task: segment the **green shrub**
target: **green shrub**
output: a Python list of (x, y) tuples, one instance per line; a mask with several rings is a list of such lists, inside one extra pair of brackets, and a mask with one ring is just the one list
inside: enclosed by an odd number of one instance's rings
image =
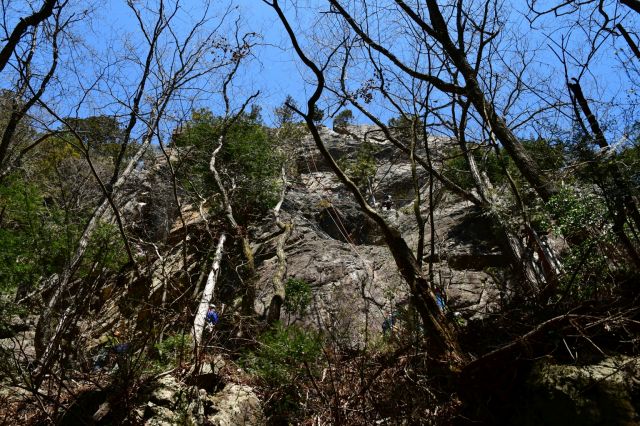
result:
[[(499, 160), (494, 151), (482, 146), (469, 143), (468, 148), (470, 153), (474, 158), (479, 169), (485, 173), (491, 182), (495, 185), (506, 183), (506, 178)], [(459, 149), (453, 149), (445, 155), (448, 159), (445, 162), (445, 175), (454, 182), (463, 188), (469, 190), (476, 187), (473, 180), (465, 158)]]
[(604, 226), (607, 220), (607, 208), (598, 196), (590, 193), (578, 194), (571, 188), (563, 187), (557, 195), (551, 198), (547, 204), (547, 208), (553, 215), (556, 219), (556, 223), (557, 231), (566, 237), (570, 237), (584, 232), (586, 228), (600, 229)]
[(158, 362), (162, 368), (177, 366), (181, 364), (184, 360), (188, 358), (192, 348), (192, 338), (190, 334), (181, 333), (177, 333), (168, 336), (163, 340), (154, 346), (158, 353)]
[(284, 311), (291, 315), (303, 315), (306, 311), (311, 302), (312, 294), (310, 285), (306, 281), (294, 278), (290, 278), (285, 284), (285, 300), (283, 305)]
[[(468, 143), (467, 146), (479, 169), (486, 174), (493, 185), (502, 185), (507, 183), (507, 178), (504, 171), (505, 167), (519, 186), (524, 182), (515, 164), (502, 148), (497, 152), (494, 148), (473, 143)], [(544, 139), (522, 140), (522, 144), (537, 164), (544, 170), (554, 173), (558, 172), (565, 164), (564, 151), (564, 145), (556, 141), (551, 141)], [(464, 189), (471, 189), (475, 187), (466, 161), (460, 149), (456, 148), (447, 154), (448, 159), (445, 163), (445, 175)]]
[(366, 188), (367, 181), (375, 176), (377, 169), (377, 163), (374, 155), (375, 153), (375, 148), (372, 143), (366, 142), (360, 145), (357, 150), (354, 158), (348, 158), (344, 157), (338, 160), (338, 164), (346, 173), (355, 184), (362, 188)]
[(248, 371), (262, 379), (269, 386), (280, 386), (294, 383), (297, 378), (306, 374), (306, 365), (313, 366), (321, 355), (322, 345), (321, 336), (313, 331), (308, 331), (296, 326), (287, 326), (277, 323), (274, 328), (264, 333), (258, 340), (258, 347), (243, 358), (242, 363)]
[(42, 193), (36, 186), (25, 182), (19, 177), (15, 177), (0, 187), (0, 248), (0, 293), (13, 291), (19, 286), (24, 290), (28, 289), (42, 278), (60, 271), (69, 255), (69, 246), (79, 231), (71, 226), (65, 225), (63, 212), (55, 206), (47, 206)]
[(575, 241), (571, 246), (570, 252), (564, 257), (563, 262), (565, 273), (561, 279), (561, 287), (567, 293), (579, 299), (592, 298), (609, 286), (609, 261), (607, 257), (611, 255), (610, 251), (615, 245), (616, 238), (613, 234), (609, 221), (607, 207), (597, 195), (588, 193), (579, 194), (570, 188), (563, 187), (559, 194), (550, 199), (546, 206), (551, 216), (556, 219), (554, 228), (555, 232)]
[(276, 424), (297, 424), (300, 416), (301, 406), (301, 396), (304, 383), (310, 378), (309, 374), (317, 375), (322, 352), (322, 340), (320, 335), (313, 331), (308, 331), (296, 326), (285, 326), (277, 322), (274, 328), (264, 333), (258, 340), (258, 347), (244, 356), (240, 361), (248, 372), (258, 377), (269, 389), (273, 396), (265, 407), (265, 412)]
[(255, 115), (247, 114), (240, 117), (229, 127), (223, 119), (215, 116), (208, 110), (193, 111), (192, 120), (186, 124), (183, 130), (174, 137), (172, 144), (182, 149), (183, 162), (176, 166), (183, 185), (189, 192), (208, 196), (217, 191), (209, 169), (209, 163), (212, 153), (217, 146), (220, 136), (225, 132), (224, 144), (216, 159), (216, 164), (224, 185), (228, 191), (233, 188), (229, 193), (236, 219), (243, 223), (248, 216), (261, 215), (276, 204), (279, 193), (282, 156), (277, 148), (276, 142)]

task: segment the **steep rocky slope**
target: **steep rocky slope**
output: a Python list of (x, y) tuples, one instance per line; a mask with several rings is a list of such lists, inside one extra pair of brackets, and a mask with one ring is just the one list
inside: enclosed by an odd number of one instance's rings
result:
[[(288, 322), (300, 321), (315, 324), (322, 329), (331, 330), (349, 345), (359, 346), (372, 337), (381, 334), (383, 321), (407, 300), (407, 289), (375, 224), (362, 213), (350, 194), (338, 181), (322, 159), (316, 155), (311, 140), (305, 139), (298, 151), (299, 175), (290, 183), (283, 208), (285, 219), (295, 224), (295, 230), (286, 248), (288, 270), (287, 277), (306, 280), (313, 289), (312, 305), (306, 317), (285, 317)], [(493, 279), (486, 271), (490, 268), (504, 268), (508, 264), (483, 217), (467, 202), (440, 193), (434, 194), (439, 200), (434, 216), (436, 251), (432, 258), (435, 280), (448, 294), (448, 308), (467, 318), (480, 317), (492, 309), (499, 294)], [(377, 165), (372, 184), (375, 199), (382, 200), (390, 196), (394, 204), (391, 209), (380, 209), (387, 219), (399, 229), (412, 248), (417, 246), (418, 231), (412, 207), (413, 195), (411, 169), (408, 158), (397, 155), (390, 142), (378, 137), (374, 142), (374, 153)], [(348, 134), (339, 134), (322, 127), (322, 137), (333, 156), (340, 162), (355, 156), (362, 138), (367, 132), (374, 133), (372, 127), (351, 127)], [(275, 270), (274, 246), (261, 247), (265, 260), (259, 269), (261, 291), (259, 309), (263, 313), (273, 293), (270, 280)], [(428, 197), (427, 177), (423, 173), (420, 177), (424, 198)], [(265, 234), (276, 230), (268, 228), (259, 230)], [(427, 252), (425, 268), (431, 257)], [(427, 219), (428, 209), (421, 213)], [(429, 233), (427, 224), (427, 246)]]
[[(280, 232), (271, 213), (259, 219), (246, 229), (254, 254), (257, 286), (256, 321), (249, 320), (237, 309), (244, 289), (240, 272), (244, 262), (234, 236), (230, 236), (214, 298), (217, 305), (226, 304), (219, 323), (206, 332), (209, 346), (200, 353), (198, 369), (194, 368), (190, 341), (186, 347), (174, 344), (191, 329), (195, 304), (211, 264), (213, 245), (222, 231), (231, 234), (223, 219), (207, 212), (205, 207), (174, 200), (165, 157), (159, 154), (127, 184), (127, 198), (122, 211), (136, 249), (141, 271), (124, 270), (107, 278), (87, 301), (83, 316), (62, 340), (69, 386), (57, 396), (63, 405), (61, 424), (108, 424), (118, 418), (118, 401), (128, 400), (126, 419), (149, 425), (181, 423), (226, 425), (266, 423), (270, 401), (278, 396), (269, 392), (243, 362), (243, 357), (258, 344), (274, 292), (273, 279), (277, 268), (276, 243)], [(338, 353), (380, 356), (379, 372), (386, 366), (391, 401), (398, 399), (391, 384), (396, 366), (394, 354), (386, 353), (397, 341), (389, 338), (389, 330), (402, 330), (402, 325), (394, 327), (395, 315), (409, 304), (408, 289), (375, 223), (366, 216), (331, 171), (308, 137), (292, 149), (297, 172), (290, 174), (279, 218), (295, 226), (285, 245), (287, 272), (284, 279), (308, 283), (310, 291), (308, 308), (300, 311), (282, 311), (281, 321), (321, 331)], [(502, 296), (509, 291), (510, 263), (489, 221), (475, 206), (444, 191), (436, 181), (430, 198), (428, 174), (418, 174), (426, 231), (424, 270), (431, 268), (435, 285), (447, 293), (443, 309), (463, 325), (461, 335), (468, 335), (501, 317)], [(552, 359), (543, 359), (522, 377), (515, 392), (484, 394), (475, 399), (491, 398), (500, 413), (513, 417), (516, 424), (541, 421), (537, 414), (551, 408), (559, 422), (579, 416), (587, 424), (630, 424), (637, 419), (637, 358), (611, 359), (589, 366), (564, 366)], [(346, 168), (359, 161), (363, 140), (367, 138), (374, 167), (362, 190), (388, 222), (399, 230), (411, 248), (417, 247), (419, 234), (413, 209), (415, 193), (409, 158), (401, 155), (371, 126), (358, 126), (339, 133), (323, 127), (320, 132), (334, 158)], [(0, 352), (25, 378), (37, 357), (34, 342), (36, 315), (13, 315), (8, 326), (0, 329)], [(5, 379), (0, 388), (0, 400), (16, 408), (33, 397), (29, 391)], [(429, 141), (435, 148), (433, 161), (439, 165), (449, 142), (435, 139)], [(428, 198), (435, 200), (433, 215), (433, 252), (431, 248)], [(420, 409), (432, 410), (435, 399), (417, 403)], [(155, 365), (162, 357), (175, 356), (169, 364)], [(390, 197), (393, 206), (384, 209), (380, 202)], [(480, 342), (477, 347), (481, 355), (491, 349)], [(561, 339), (569, 354), (574, 356), (565, 339)], [(491, 376), (499, 366), (484, 371)], [(493, 376), (483, 382), (498, 383)], [(186, 349), (185, 363), (179, 354)], [(513, 413), (524, 412), (524, 419)]]

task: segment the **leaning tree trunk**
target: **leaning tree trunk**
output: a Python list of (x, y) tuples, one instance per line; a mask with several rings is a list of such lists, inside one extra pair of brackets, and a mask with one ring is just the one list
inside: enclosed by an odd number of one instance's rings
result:
[(209, 271), (206, 284), (199, 303), (197, 312), (195, 316), (193, 328), (195, 350), (198, 351), (201, 345), (206, 318), (209, 306), (213, 298), (214, 293), (217, 280), (219, 274), (224, 245), (226, 238), (226, 234), (222, 233), (219, 238), (217, 246), (210, 271)]
[(469, 62), (462, 46), (456, 46), (450, 36), (448, 26), (441, 13), (440, 8), (436, 0), (427, 0), (426, 4), (430, 19), (430, 25), (426, 23), (418, 13), (403, 0), (395, 0), (401, 9), (428, 34), (438, 41), (464, 79), (466, 84), (464, 94), (469, 100), (495, 134), (516, 165), (523, 176), (531, 185), (543, 200), (547, 201), (558, 192), (557, 186), (546, 176), (528, 153), (520, 141), (508, 126), (503, 118), (498, 115), (494, 105), (485, 95), (482, 89), (475, 70)]
[(268, 309), (267, 322), (271, 324), (278, 322), (281, 316), (281, 308), (286, 297), (284, 279), (287, 269), (285, 249), (286, 242), (291, 235), (293, 230), (293, 223), (281, 223), (282, 234), (278, 237), (276, 251), (278, 262), (272, 281), (274, 293)]
[(499, 116), (492, 101), (486, 97), (482, 89), (475, 70), (469, 63), (462, 46), (456, 46), (451, 39), (448, 26), (442, 15), (436, 0), (427, 0), (426, 5), (430, 18), (430, 25), (421, 17), (414, 7), (403, 0), (395, 0), (396, 4), (428, 35), (434, 38), (442, 47), (444, 51), (464, 78), (466, 83), (466, 87), (460, 87), (443, 81), (433, 75), (421, 73), (404, 65), (395, 55), (385, 48), (373, 41), (363, 29), (357, 25), (354, 19), (344, 8), (338, 0), (329, 0), (332, 6), (347, 22), (366, 44), (380, 53), (411, 76), (433, 85), (445, 92), (465, 95), (487, 123), (493, 128), (498, 138), (511, 157), (522, 174), (543, 200), (547, 201), (558, 192), (557, 186), (542, 171), (526, 150), (520, 141), (508, 126), (503, 118)]
[[(481, 173), (473, 155), (469, 150), (466, 139), (466, 131), (468, 112), (471, 101), (468, 100), (462, 104), (462, 110), (459, 125), (454, 125), (454, 129), (459, 145), (477, 191), (482, 202), (480, 206), (501, 233), (504, 241), (504, 245), (510, 256), (512, 265), (524, 279), (529, 293), (533, 295), (538, 295), (542, 289), (552, 290), (557, 282), (557, 273), (558, 269), (557, 256), (552, 249), (541, 244), (536, 232), (529, 225), (528, 221), (525, 216), (525, 227), (528, 231), (527, 238), (530, 244), (526, 245), (520, 237), (510, 229), (510, 227), (496, 209), (498, 201), (493, 186), (487, 176)], [(515, 198), (520, 199), (517, 190), (505, 167), (504, 171), (508, 176)], [(536, 263), (530, 247), (538, 254), (540, 265)], [(497, 142), (490, 126), (490, 136), (495, 147)]]
[[(633, 192), (630, 184), (624, 177), (617, 163), (603, 165), (605, 172), (611, 175), (613, 182), (615, 186), (609, 191), (612, 195), (613, 201), (609, 209), (614, 222), (612, 230), (618, 238), (625, 249), (629, 257), (634, 263), (636, 267), (640, 269), (640, 254), (633, 243), (625, 232), (625, 227), (628, 215), (632, 219), (629, 224), (640, 230), (640, 213), (637, 205), (633, 197)], [(595, 141), (601, 149), (608, 149), (609, 145), (602, 130), (585, 97), (578, 81), (574, 79), (574, 82), (567, 84), (573, 96), (574, 100), (580, 108), (585, 116), (593, 134)]]

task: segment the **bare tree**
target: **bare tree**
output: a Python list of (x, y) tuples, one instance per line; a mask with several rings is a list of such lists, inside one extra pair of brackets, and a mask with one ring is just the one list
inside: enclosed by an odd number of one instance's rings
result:
[(372, 207), (368, 204), (365, 198), (356, 185), (337, 164), (325, 146), (323, 142), (314, 119), (314, 113), (318, 101), (325, 87), (325, 79), (323, 69), (310, 59), (301, 48), (296, 35), (277, 0), (270, 1), (263, 1), (273, 8), (284, 26), (287, 33), (299, 58), (312, 72), (316, 79), (316, 86), (314, 91), (307, 102), (307, 111), (303, 112), (292, 105), (287, 105), (303, 117), (312, 136), (317, 148), (341, 182), (346, 186), (362, 209), (380, 228), (400, 272), (410, 288), (414, 304), (420, 315), (425, 328), (425, 334), (434, 340), (434, 352), (440, 356), (448, 357), (455, 362), (459, 362), (465, 359), (459, 348), (453, 325), (439, 307), (435, 293), (427, 279), (424, 275), (413, 253), (398, 230), (389, 225), (383, 217)]
[[(395, 0), (395, 4), (399, 7), (409, 21), (414, 23), (425, 34), (436, 43), (441, 52), (464, 79), (465, 85), (461, 86), (450, 81), (445, 81), (431, 74), (429, 70), (425, 72), (407, 65), (388, 48), (373, 39), (354, 18), (350, 12), (337, 0), (328, 0), (334, 9), (363, 41), (374, 50), (385, 57), (410, 77), (420, 79), (430, 83), (444, 94), (460, 94), (468, 98), (484, 122), (489, 126), (523, 175), (544, 201), (558, 192), (556, 186), (542, 171), (525, 149), (519, 139), (510, 128), (502, 115), (498, 112), (494, 103), (487, 95), (479, 79), (478, 72), (471, 64), (465, 50), (466, 41), (464, 38), (465, 34), (459, 27), (457, 34), (451, 34), (447, 21), (443, 15), (440, 7), (435, 0), (426, 1), (427, 17), (425, 17), (422, 8), (416, 8), (401, 0)], [(454, 18), (464, 16), (463, 2), (459, 1), (454, 6)], [(490, 33), (484, 43), (489, 43), (497, 34)], [(495, 2), (486, 2), (487, 10), (491, 4), (495, 7)]]
[[(627, 8), (620, 8), (617, 1), (593, 0), (586, 0), (582, 1), (570, 0), (542, 4), (537, 0), (527, 0), (527, 5), (530, 12), (528, 19), (532, 23), (544, 16), (549, 15), (559, 18), (573, 15), (577, 15), (576, 24), (580, 26), (589, 26), (596, 24), (597, 28), (596, 34), (606, 33), (622, 37), (636, 58), (640, 60), (640, 50), (635, 32), (629, 32), (624, 21), (630, 10), (640, 15), (640, 2), (633, 0), (622, 0), (618, 2)], [(579, 13), (583, 10), (587, 12), (588, 19), (584, 19)]]
[[(27, 16), (20, 19), (9, 36), (5, 45), (0, 52), (0, 72), (2, 72), (6, 66), (20, 41), (30, 27), (36, 27), (53, 15), (57, 0), (44, 0), (40, 9)], [(58, 8), (62, 8), (66, 2), (65, 0)]]
[[(589, 99), (582, 90), (586, 79), (593, 79), (592, 72), (594, 59), (597, 55), (606, 54), (605, 47), (610, 44), (617, 48), (616, 40), (621, 36), (635, 57), (628, 58), (624, 55), (620, 55), (620, 65), (626, 72), (629, 82), (633, 86), (637, 76), (637, 61), (640, 57), (635, 33), (627, 30), (626, 25), (633, 27), (639, 10), (637, 1), (610, 1), (598, 0), (576, 1), (562, 1), (546, 3), (531, 0), (527, 2), (531, 26), (541, 20), (550, 19), (561, 29), (553, 42), (553, 52), (564, 69), (564, 77), (567, 90), (564, 92), (570, 96), (574, 123), (580, 134), (596, 146), (605, 155), (600, 155), (589, 162), (589, 167), (594, 183), (600, 187), (613, 223), (612, 230), (626, 252), (628, 257), (637, 267), (640, 259), (637, 247), (637, 234), (640, 230), (640, 216), (635, 191), (632, 184), (626, 180), (618, 162), (615, 160), (616, 154), (608, 141), (607, 130), (596, 116), (597, 105), (605, 102), (595, 99)], [(604, 103), (610, 108), (609, 114), (629, 107), (616, 105), (615, 100)], [(574, 36), (582, 43), (579, 47), (573, 45), (571, 41)], [(595, 87), (602, 86), (599, 81), (594, 80)], [(613, 60), (611, 54), (606, 56)]]
[[(0, 72), (4, 68), (11, 55), (15, 53), (15, 62), (14, 67), (17, 71), (17, 78), (16, 89), (9, 109), (10, 114), (6, 124), (2, 130), (0, 141), (0, 178), (6, 176), (21, 160), (25, 154), (44, 141), (46, 137), (41, 136), (32, 141), (23, 141), (20, 145), (15, 139), (19, 126), (26, 121), (28, 112), (41, 101), (44, 93), (55, 74), (59, 64), (60, 50), (59, 46), (64, 33), (71, 24), (79, 18), (63, 16), (65, 2), (54, 8), (55, 1), (47, 1), (41, 10), (27, 19), (22, 19), (12, 34), (10, 39), (0, 55)], [(35, 68), (35, 58), (49, 43), (51, 50), (51, 58), (48, 68), (42, 71), (42, 77)], [(29, 25), (34, 27), (30, 33), (28, 42), (23, 52), (18, 52), (17, 45)], [(9, 159), (10, 149), (15, 146), (21, 150), (14, 158)], [(22, 25), (26, 25), (17, 40), (13, 40), (14, 36)], [(5, 62), (4, 58), (5, 50), (10, 50)], [(52, 16), (52, 22), (45, 22)]]
[[(487, 215), (501, 232), (506, 252), (510, 254), (515, 269), (525, 279), (527, 294), (534, 295), (549, 283), (556, 282), (559, 269), (558, 256), (551, 247), (541, 241), (534, 229), (530, 226), (525, 208), (520, 201), (516, 207), (522, 211), (523, 225), (527, 231), (527, 238), (523, 239), (518, 235), (518, 226), (507, 223), (514, 220), (506, 217), (502, 207), (503, 202), (497, 196), (498, 191), (481, 170), (470, 150), (469, 126), (474, 130), (473, 149), (496, 149), (496, 154), (500, 156), (495, 134), (484, 116), (473, 109), (472, 101), (463, 94), (452, 93), (443, 101), (432, 93), (438, 88), (426, 79), (403, 79), (404, 72), (396, 67), (386, 66), (380, 59), (376, 59), (375, 50), (365, 43), (366, 56), (374, 69), (377, 82), (367, 82), (367, 91), (377, 91), (390, 106), (407, 122), (413, 122), (412, 117), (423, 116), (424, 123), (421, 127), (426, 134), (420, 136), (427, 157), (425, 162), (413, 149), (407, 150), (404, 145), (413, 145), (412, 135), (407, 135), (404, 144), (387, 130), (385, 125), (358, 100), (358, 91), (348, 91), (345, 79), (353, 44), (358, 44), (357, 40), (345, 44), (345, 56), (340, 78), (340, 90), (328, 88), (344, 102), (349, 102), (379, 126), (394, 144), (409, 155), (412, 163), (416, 162), (442, 183), (445, 188), (475, 204)], [(492, 53), (491, 43), (496, 39), (495, 18), (488, 13), (486, 4), (479, 19), (474, 21), (470, 13), (459, 13), (456, 22), (457, 31), (461, 34), (469, 33), (468, 27), (474, 27), (469, 37), (476, 43), (473, 47), (468, 43), (462, 43), (468, 51), (476, 50), (471, 65), (477, 75), (485, 75), (487, 79), (487, 96), (491, 99), (497, 99), (499, 88), (491, 85), (493, 56), (486, 56)], [(444, 176), (442, 171), (435, 171), (431, 159), (427, 131), (457, 142), (473, 184), (473, 191), (464, 190)], [(431, 46), (429, 35), (421, 37), (412, 32), (407, 37), (416, 38), (415, 59), (405, 59), (404, 64), (411, 69), (418, 69), (425, 63), (433, 76), (447, 75), (454, 86), (461, 86), (459, 80), (463, 78), (459, 70), (452, 69)], [(525, 63), (520, 71), (513, 71), (516, 83), (512, 92), (507, 98), (507, 107), (513, 104), (523, 91), (521, 81)], [(529, 107), (519, 115), (525, 121), (537, 116), (549, 106), (544, 106), (536, 111)], [(521, 198), (513, 179), (509, 177), (509, 188), (516, 200)], [(530, 250), (529, 239), (533, 241), (534, 250)], [(393, 90), (390, 86), (390, 81), (397, 82)], [(421, 219), (416, 214), (419, 230)], [(423, 253), (419, 243), (417, 254)], [(504, 172), (509, 176), (509, 172), (504, 167)], [(415, 131), (408, 132), (415, 135)]]
[[(122, 197), (121, 190), (132, 175), (155, 136), (161, 121), (174, 101), (183, 90), (193, 90), (200, 78), (218, 70), (224, 71), (226, 67), (236, 62), (236, 58), (232, 58), (234, 50), (220, 43), (220, 50), (227, 48), (226, 55), (210, 59), (211, 46), (217, 44), (217, 32), (208, 30), (209, 18), (205, 7), (205, 15), (194, 23), (192, 28), (181, 36), (173, 30), (181, 4), (161, 1), (157, 10), (149, 12), (154, 20), (150, 28), (133, 2), (128, 3), (134, 11), (147, 44), (147, 53), (136, 92), (133, 97), (130, 117), (125, 132), (125, 140), (130, 140), (137, 121), (143, 121), (143, 132), (139, 146), (120, 173), (117, 167), (125, 155), (120, 151), (111, 185), (101, 184), (105, 198), (96, 209), (85, 227), (74, 254), (59, 277), (42, 313), (37, 327), (38, 367), (34, 373), (34, 383), (39, 384), (53, 364), (60, 340), (65, 331), (77, 318), (76, 313), (82, 304), (75, 302), (92, 291), (88, 288), (81, 288), (80, 292), (70, 293), (72, 279), (80, 265), (93, 235), (101, 222), (108, 222), (118, 215), (117, 211)], [(53, 331), (49, 329), (52, 315), (64, 298), (67, 306), (61, 314)], [(143, 101), (149, 103), (147, 112), (143, 114), (140, 109)], [(173, 54), (166, 55), (167, 49), (175, 49)], [(228, 11), (222, 15), (221, 21), (228, 15)]]
[[(635, 225), (635, 230), (640, 230), (640, 214), (630, 183), (625, 180), (618, 164), (614, 163), (604, 165), (606, 175), (610, 175), (613, 181), (613, 186), (605, 189), (604, 195), (612, 199), (610, 208), (613, 218), (613, 230), (625, 249), (629, 257), (633, 261), (637, 268), (640, 268), (640, 255), (632, 241), (626, 233), (625, 227), (627, 223), (631, 226)], [(568, 86), (576, 103), (576, 111), (580, 110), (586, 118), (596, 144), (603, 150), (609, 149), (609, 145), (598, 121), (593, 113), (578, 81), (574, 79)], [(632, 222), (628, 223), (628, 216)]]

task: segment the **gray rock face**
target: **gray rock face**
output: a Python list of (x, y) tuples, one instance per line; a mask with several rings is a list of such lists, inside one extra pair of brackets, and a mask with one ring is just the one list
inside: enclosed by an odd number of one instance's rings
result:
[[(353, 200), (352, 196), (327, 168), (318, 166), (322, 161), (310, 141), (305, 140), (298, 163), (315, 164), (315, 169), (301, 170), (302, 174), (289, 188), (283, 208), (283, 218), (295, 224), (294, 232), (287, 244), (287, 277), (306, 281), (312, 288), (312, 302), (307, 312), (301, 315), (283, 314), (282, 321), (312, 325), (325, 331), (345, 346), (360, 347), (381, 333), (384, 320), (408, 299), (407, 288), (376, 224), (367, 217)], [(451, 311), (461, 311), (466, 318), (482, 317), (492, 310), (499, 298), (499, 293), (488, 269), (503, 268), (507, 263), (486, 221), (469, 203), (446, 197), (435, 210), (435, 255), (429, 258), (430, 231), (427, 225), (425, 269), (432, 260), (435, 282), (447, 291)], [(412, 249), (418, 245), (418, 231), (412, 207), (414, 195), (410, 164), (379, 133), (369, 128), (359, 131), (376, 135), (378, 169), (374, 182), (377, 200), (383, 194), (390, 194), (394, 202), (393, 209), (380, 212), (402, 233)], [(268, 253), (259, 268), (259, 297), (257, 309), (261, 315), (265, 313), (273, 294), (271, 279), (276, 269), (275, 244), (262, 251)], [(320, 132), (335, 158), (350, 157), (362, 142), (354, 136), (356, 128), (350, 128), (350, 134), (344, 135), (325, 129)], [(428, 187), (422, 188), (423, 200), (428, 200)], [(423, 203), (423, 218), (428, 218), (427, 203)], [(424, 172), (420, 184), (426, 183)], [(263, 233), (276, 231), (273, 227)]]
[(7, 356), (9, 353), (14, 360), (22, 363), (26, 363), (34, 360), (36, 356), (34, 342), (36, 317), (32, 316), (23, 319), (17, 316), (12, 316), (8, 322), (0, 325), (0, 355), (2, 355), (2, 351), (6, 351)]
[[(375, 126), (348, 126), (346, 134), (339, 134), (330, 129), (321, 127), (320, 134), (329, 152), (336, 161), (347, 160), (355, 160), (358, 151), (365, 139), (370, 146), (377, 165), (373, 179), (374, 183), (372, 187), (376, 199), (380, 201), (387, 195), (393, 195), (396, 205), (401, 206), (405, 205), (413, 199), (415, 193), (412, 181), (412, 174), (408, 156), (397, 149), (392, 143), (385, 139), (383, 133)], [(346, 190), (334, 176), (328, 164), (316, 148), (312, 139), (308, 137), (301, 141), (301, 146), (298, 150), (298, 158), (296, 162), (303, 179), (310, 190), (317, 190), (325, 196), (331, 191), (334, 195), (339, 192), (347, 195)], [(417, 169), (421, 186), (427, 182), (427, 174), (419, 165)]]
[[(435, 273), (435, 281), (446, 291), (449, 303), (453, 309), (461, 312), (467, 318), (481, 318), (494, 309), (499, 301), (499, 292), (493, 277), (490, 273), (491, 269), (503, 269), (508, 267), (508, 259), (503, 253), (491, 230), (490, 224), (469, 202), (444, 200), (443, 205), (436, 209), (434, 220), (435, 226), (435, 252), (433, 257), (427, 252), (426, 262), (433, 261)], [(404, 236), (415, 246), (417, 242), (417, 230), (413, 224), (409, 228), (402, 227)]]
[[(294, 233), (287, 251), (288, 277), (306, 281), (312, 287), (312, 299), (307, 313), (301, 316), (284, 313), (283, 320), (287, 323), (303, 323), (331, 333), (342, 345), (359, 347), (371, 337), (380, 334), (385, 312), (393, 310), (394, 302), (406, 297), (406, 291), (387, 248), (382, 246), (356, 245), (333, 239), (298, 218)], [(276, 259), (272, 258), (264, 262), (259, 272), (260, 279), (259, 310), (265, 310), (273, 293), (270, 280), (276, 267)]]

